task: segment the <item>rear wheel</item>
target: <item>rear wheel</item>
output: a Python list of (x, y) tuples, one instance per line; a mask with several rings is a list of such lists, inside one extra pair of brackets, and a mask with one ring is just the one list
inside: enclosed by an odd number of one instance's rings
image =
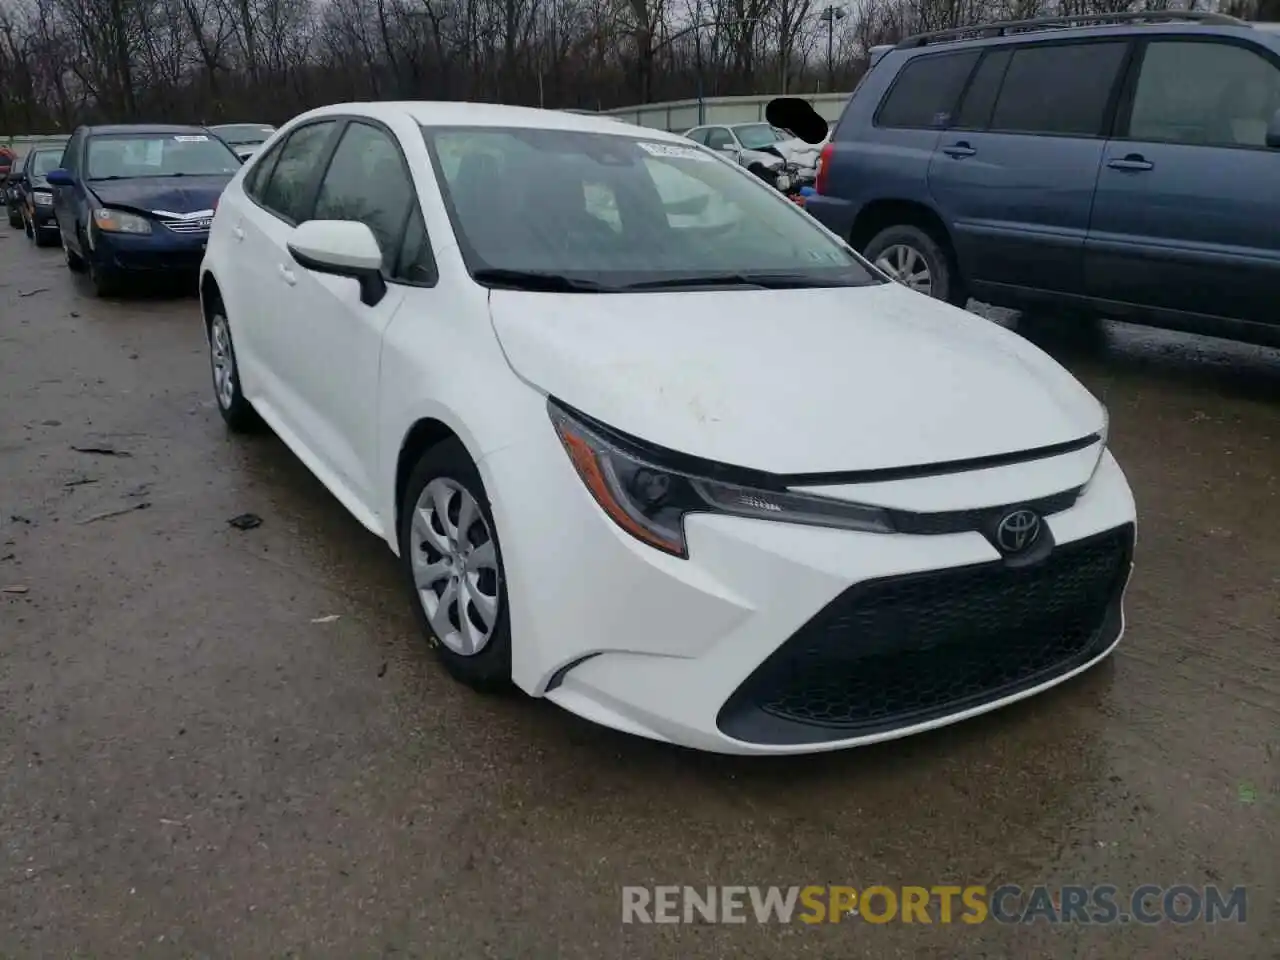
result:
[(236, 433), (250, 432), (258, 426), (259, 419), (255, 410), (243, 395), (237, 361), (229, 324), (222, 307), (214, 306), (214, 312), (210, 320), (209, 331), (210, 363), (216, 402), (221, 416), (229, 429)]
[(936, 239), (921, 228), (906, 223), (889, 227), (876, 234), (864, 248), (863, 255), (894, 280), (915, 291), (940, 300), (956, 303), (962, 299), (948, 253)]
[(478, 470), (460, 442), (452, 438), (431, 448), (421, 457), (410, 476), (401, 506), (399, 537), (401, 563), (413, 597), (416, 617), (423, 632), (430, 637), (445, 668), (457, 679), (475, 689), (492, 692), (511, 688), (511, 638), (505, 577), (495, 522)]

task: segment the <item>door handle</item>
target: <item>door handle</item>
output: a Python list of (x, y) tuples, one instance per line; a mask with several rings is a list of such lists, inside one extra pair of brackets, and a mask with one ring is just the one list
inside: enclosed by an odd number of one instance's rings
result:
[(1107, 166), (1113, 169), (1124, 171), (1148, 171), (1153, 169), (1154, 164), (1139, 154), (1129, 154), (1122, 158), (1118, 158), (1108, 161)]
[(955, 144), (943, 147), (942, 152), (953, 158), (963, 158), (973, 156), (977, 151), (970, 146), (968, 142), (961, 141)]
[(278, 266), (279, 273), (284, 282), (291, 286), (297, 283), (296, 277), (292, 270), (282, 264)]
[(234, 239), (241, 242), (245, 236), (244, 230), (239, 226), (234, 226), (231, 232)]

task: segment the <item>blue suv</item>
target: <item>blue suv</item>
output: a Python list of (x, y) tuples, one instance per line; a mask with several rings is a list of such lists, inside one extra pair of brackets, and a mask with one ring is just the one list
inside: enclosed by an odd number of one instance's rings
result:
[(881, 54), (852, 95), (822, 154), (810, 213), (897, 280), (934, 297), (962, 305), (969, 298), (1018, 309), (1085, 313), (1280, 344), (1280, 35), (1275, 24), (1252, 24), (1216, 13), (1158, 12), (996, 23), (911, 37)]

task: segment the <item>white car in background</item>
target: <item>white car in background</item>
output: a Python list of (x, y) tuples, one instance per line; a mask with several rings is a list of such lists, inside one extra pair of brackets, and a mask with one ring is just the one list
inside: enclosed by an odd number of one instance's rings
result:
[(766, 122), (734, 124), (704, 125), (687, 130), (683, 136), (726, 155), (745, 168), (761, 166), (771, 171), (779, 169), (783, 164), (793, 164), (801, 182), (812, 182), (816, 176), (816, 169), (821, 146), (809, 144)]
[(891, 282), (843, 242), (756, 178), (676, 136), (570, 113), (467, 103), (352, 103), (311, 111), (286, 124), (235, 176), (218, 206), (199, 283), (218, 410), (235, 431), (265, 420), (349, 511), (398, 555), (417, 618), (451, 673), (479, 689), (513, 685), (599, 723), (651, 738), (724, 753), (773, 754), (829, 750), (911, 734), (987, 711), (1051, 687), (1101, 661), (1120, 639), (1135, 531), (1134, 499), (1107, 445), (1107, 411), (1064, 368), (1013, 332)]

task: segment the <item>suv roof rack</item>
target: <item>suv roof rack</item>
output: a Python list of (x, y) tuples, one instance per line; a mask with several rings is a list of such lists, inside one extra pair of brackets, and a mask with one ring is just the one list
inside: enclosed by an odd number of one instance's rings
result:
[(938, 43), (991, 38), (1026, 32), (1119, 24), (1149, 24), (1183, 22), (1222, 26), (1251, 26), (1248, 22), (1228, 15), (1204, 11), (1153, 10), (1151, 11), (1091, 14), (1044, 17), (1029, 19), (991, 22), (924, 33), (905, 38), (896, 45), (896, 49), (911, 49)]

